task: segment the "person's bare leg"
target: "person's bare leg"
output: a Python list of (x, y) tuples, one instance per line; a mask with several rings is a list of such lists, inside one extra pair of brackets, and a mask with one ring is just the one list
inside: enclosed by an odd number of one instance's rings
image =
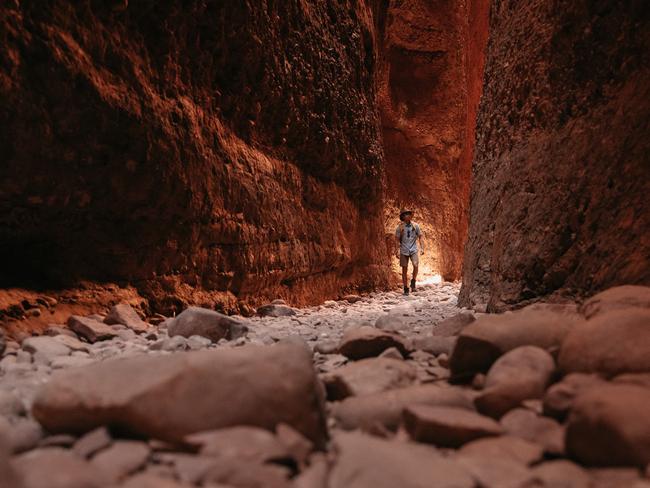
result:
[(402, 279), (404, 288), (407, 288), (408, 286), (408, 265), (402, 267)]
[(418, 266), (416, 265), (415, 264), (413, 268), (412, 279), (415, 281), (417, 279), (418, 271)]

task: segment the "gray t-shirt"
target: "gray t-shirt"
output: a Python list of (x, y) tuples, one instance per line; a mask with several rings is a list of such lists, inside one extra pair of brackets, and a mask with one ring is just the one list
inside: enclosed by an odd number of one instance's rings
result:
[(418, 253), (417, 239), (421, 234), (420, 228), (418, 224), (412, 222), (398, 225), (395, 233), (396, 237), (400, 238), (400, 232), (401, 234), (400, 254), (409, 256)]

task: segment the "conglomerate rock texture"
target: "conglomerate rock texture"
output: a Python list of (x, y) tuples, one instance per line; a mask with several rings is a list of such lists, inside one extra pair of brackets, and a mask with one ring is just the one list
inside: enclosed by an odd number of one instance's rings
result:
[(3, 285), (69, 285), (79, 278), (133, 283), (156, 309), (171, 311), (192, 302), (233, 308), (235, 299), (285, 296), (297, 304), (318, 301), (348, 287), (381, 285), (387, 278), (383, 240), (382, 151), (375, 93), (376, 50), (371, 9), (364, 2), (313, 0), (279, 2), (157, 1), (69, 2), (54, 0), (42, 2), (4, 2), (0, 8), (0, 249)]
[(461, 304), (486, 303), (491, 312), (533, 299), (553, 295), (589, 294), (615, 284), (646, 284), (650, 282), (650, 251), (648, 197), (650, 190), (650, 144), (648, 121), (650, 110), (650, 6), (645, 1), (554, 2), (547, 0), (524, 2), (494, 0), (491, 7), (489, 40), (485, 64), (485, 83), (478, 115), (471, 198), (470, 228), (465, 253)]

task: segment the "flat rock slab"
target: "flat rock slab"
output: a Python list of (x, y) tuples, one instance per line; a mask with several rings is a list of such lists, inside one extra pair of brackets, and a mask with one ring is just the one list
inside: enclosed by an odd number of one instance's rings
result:
[(150, 327), (145, 321), (143, 321), (133, 307), (127, 303), (121, 303), (111, 307), (107, 315), (104, 320), (105, 323), (110, 324), (120, 324), (129, 328), (138, 333), (144, 333), (149, 331)]
[(294, 309), (284, 304), (278, 304), (270, 303), (257, 308), (256, 313), (260, 316), (279, 317), (290, 316), (297, 315)]
[(14, 458), (12, 464), (19, 477), (22, 477), (24, 488), (98, 488), (106, 486), (110, 480), (98, 469), (69, 451), (61, 448), (45, 448), (34, 450)]
[(338, 455), (330, 473), (328, 488), (422, 488), (426, 487), (447, 488), (471, 488), (475, 486), (472, 476), (455, 461), (441, 456), (433, 447), (411, 443), (384, 440), (359, 433), (338, 433), (334, 439), (334, 449)]
[(111, 444), (110, 446), (96, 454), (91, 460), (91, 464), (104, 474), (105, 477), (113, 482), (120, 481), (143, 466), (146, 462), (150, 454), (150, 448), (146, 443), (138, 441), (119, 440)]
[(396, 334), (384, 331), (368, 326), (363, 326), (356, 328), (350, 328), (345, 331), (339, 345), (339, 351), (342, 355), (355, 360), (377, 356), (387, 349), (394, 347), (399, 350), (402, 355), (406, 355), (410, 349), (407, 340)]
[(603, 313), (573, 328), (562, 345), (558, 360), (559, 368), (566, 373), (574, 372), (597, 373), (608, 377), (625, 373), (639, 373), (650, 372), (650, 309), (632, 308)]
[(378, 426), (390, 430), (396, 430), (401, 422), (403, 409), (413, 405), (452, 406), (472, 410), (473, 406), (470, 392), (464, 389), (452, 387), (445, 388), (434, 385), (418, 385), (367, 395), (349, 397), (331, 406), (332, 414), (341, 428), (348, 430), (360, 428), (367, 431), (374, 431)]
[(47, 336), (40, 336), (38, 337), (31, 337), (24, 340), (21, 345), (22, 349), (33, 354), (39, 353), (49, 358), (60, 356), (68, 356), (72, 350), (64, 344), (53, 337)]
[(83, 433), (102, 425), (113, 426), (148, 437), (177, 442), (192, 433), (243, 424), (262, 427), (271, 430), (281, 421), (293, 427), (321, 447), (327, 437), (322, 400), (309, 349), (304, 343), (286, 341), (272, 346), (246, 346), (234, 349), (200, 351), (161, 356), (141, 356), (106, 361), (88, 366), (55, 373), (49, 383), (42, 388), (34, 401), (33, 415), (51, 432)]
[(341, 400), (350, 396), (370, 394), (411, 385), (416, 380), (416, 371), (414, 367), (402, 360), (386, 358), (369, 358), (346, 364), (328, 373), (322, 374), (321, 379), (325, 384), (328, 400)]
[(500, 435), (503, 431), (499, 424), (490, 418), (468, 410), (459, 408), (418, 405), (409, 407), (404, 410), (404, 425), (410, 436), (417, 441), (432, 443), (438, 446), (456, 448), (470, 441), (484, 437)]
[(556, 351), (572, 327), (583, 320), (573, 305), (543, 304), (534, 304), (517, 311), (491, 315), (484, 315), (465, 327), (460, 335), (450, 358), (450, 367), (452, 374), (457, 377), (469, 377), (479, 372), (486, 372), (495, 361), (504, 353), (521, 346), (531, 345), (550, 351)]
[(503, 435), (496, 437), (486, 437), (468, 443), (462, 446), (459, 450), (460, 454), (471, 456), (482, 456), (488, 458), (492, 458), (509, 459), (515, 462), (525, 465), (530, 465), (539, 461), (542, 459), (544, 450), (541, 445), (513, 436)]
[(287, 448), (280, 442), (272, 432), (257, 427), (245, 426), (236, 426), (228, 428), (192, 434), (185, 439), (188, 443), (199, 446), (201, 455), (208, 456), (227, 457), (260, 464), (267, 462), (286, 460), (290, 458)]
[(73, 315), (69, 317), (69, 318), (67, 323), (70, 329), (91, 343), (112, 338), (118, 335), (117, 331), (100, 321), (92, 318)]
[(194, 335), (205, 337), (215, 342), (224, 339), (231, 340), (240, 337), (245, 334), (248, 329), (245, 322), (211, 310), (198, 307), (189, 307), (171, 321), (168, 326), (168, 332), (170, 337), (177, 336), (182, 336), (188, 338)]
[(569, 417), (566, 435), (567, 451), (574, 458), (588, 465), (607, 466), (625, 465), (644, 467), (650, 462), (650, 389), (635, 385), (619, 384), (606, 384), (585, 390), (576, 397)]

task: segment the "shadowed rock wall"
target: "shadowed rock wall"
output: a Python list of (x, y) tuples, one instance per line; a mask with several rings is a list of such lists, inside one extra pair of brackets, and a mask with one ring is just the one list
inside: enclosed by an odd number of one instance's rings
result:
[(318, 301), (347, 287), (385, 284), (386, 274), (383, 244), (382, 151), (375, 101), (375, 45), (372, 14), (364, 2), (315, 0), (222, 2), (124, 1), (49, 2), (5, 2), (0, 9), (0, 223), (1, 284), (72, 284), (78, 279), (130, 281), (159, 309), (170, 310), (191, 302), (232, 307), (236, 298), (287, 297), (297, 304)]
[(650, 135), (648, 115), (650, 111), (650, 5), (643, 1), (553, 2), (546, 0), (523, 2), (496, 0), (492, 3), (483, 95), (478, 115), (473, 172), (469, 236), (465, 251), (461, 304), (486, 303), (494, 311), (549, 295), (583, 295), (620, 283), (650, 284), (650, 216), (647, 197), (650, 193)]

